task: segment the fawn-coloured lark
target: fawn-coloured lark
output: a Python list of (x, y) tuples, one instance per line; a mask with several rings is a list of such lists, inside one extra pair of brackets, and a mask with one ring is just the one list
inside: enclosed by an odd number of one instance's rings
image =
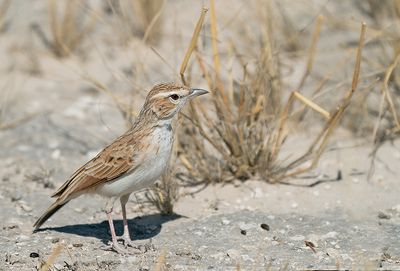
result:
[[(148, 94), (142, 109), (137, 119), (129, 130), (106, 147), (96, 156), (81, 167), (51, 196), (57, 199), (34, 224), (36, 230), (57, 211), (71, 200), (83, 194), (92, 193), (98, 194), (106, 198), (105, 210), (108, 220), (112, 238), (109, 248), (123, 254), (128, 253), (127, 247), (133, 245), (129, 232), (125, 207), (131, 193), (149, 187), (161, 176), (168, 165), (173, 144), (174, 132), (172, 126), (172, 121), (188, 101), (195, 97), (208, 93), (206, 90), (189, 88), (185, 86), (170, 83), (156, 85)], [(124, 232), (122, 236), (116, 236), (111, 214), (114, 202), (119, 197), (122, 209)], [(123, 241), (125, 248), (118, 243), (119, 239)]]

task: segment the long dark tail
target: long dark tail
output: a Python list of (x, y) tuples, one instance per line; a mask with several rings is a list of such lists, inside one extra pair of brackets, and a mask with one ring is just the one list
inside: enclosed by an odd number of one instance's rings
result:
[(68, 201), (61, 203), (57, 201), (56, 201), (51, 205), (49, 207), (43, 215), (35, 222), (33, 226), (35, 231), (44, 223), (55, 213), (62, 207), (66, 204), (68, 203)]

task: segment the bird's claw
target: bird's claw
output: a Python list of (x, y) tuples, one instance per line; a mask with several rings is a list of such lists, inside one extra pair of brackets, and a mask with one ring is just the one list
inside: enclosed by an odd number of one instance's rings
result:
[(120, 245), (118, 242), (114, 242), (110, 241), (107, 245), (101, 247), (102, 250), (114, 251), (118, 253), (119, 254), (123, 255), (127, 255), (134, 254), (128, 250)]
[(141, 250), (136, 246), (135, 246), (133, 241), (130, 238), (130, 237), (124, 234), (125, 235), (117, 236), (117, 241), (122, 241), (125, 248), (125, 249), (129, 247), (136, 248), (134, 249), (138, 249)]
[[(102, 247), (101, 248), (101, 249), (106, 250), (111, 250), (117, 252), (118, 254), (125, 255), (130, 255), (144, 253), (151, 249), (152, 249), (151, 245), (135, 245), (133, 241), (131, 240), (129, 236), (123, 235), (121, 236), (117, 236), (115, 242), (111, 241), (106, 245)], [(118, 241), (122, 241), (123, 245), (118, 242)], [(134, 250), (128, 250), (129, 247), (133, 249)]]

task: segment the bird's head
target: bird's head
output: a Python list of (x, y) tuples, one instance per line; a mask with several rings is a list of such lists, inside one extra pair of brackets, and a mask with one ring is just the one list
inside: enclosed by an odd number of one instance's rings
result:
[(209, 91), (202, 89), (190, 88), (185, 86), (172, 83), (166, 84), (159, 84), (153, 87), (151, 91), (148, 94), (143, 108), (141, 114), (150, 111), (156, 115), (158, 119), (164, 120), (171, 119), (182, 109), (187, 102), (196, 97), (205, 94), (209, 93)]

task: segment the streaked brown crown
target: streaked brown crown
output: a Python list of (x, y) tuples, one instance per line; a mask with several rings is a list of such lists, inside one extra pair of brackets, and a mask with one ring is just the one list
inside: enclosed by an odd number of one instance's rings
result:
[(167, 119), (171, 118), (179, 112), (181, 108), (185, 105), (188, 100), (189, 94), (190, 96), (191, 89), (183, 85), (172, 83), (168, 83), (166, 84), (159, 84), (153, 87), (147, 96), (146, 100), (140, 115), (148, 115), (150, 112), (155, 114), (158, 119)]

